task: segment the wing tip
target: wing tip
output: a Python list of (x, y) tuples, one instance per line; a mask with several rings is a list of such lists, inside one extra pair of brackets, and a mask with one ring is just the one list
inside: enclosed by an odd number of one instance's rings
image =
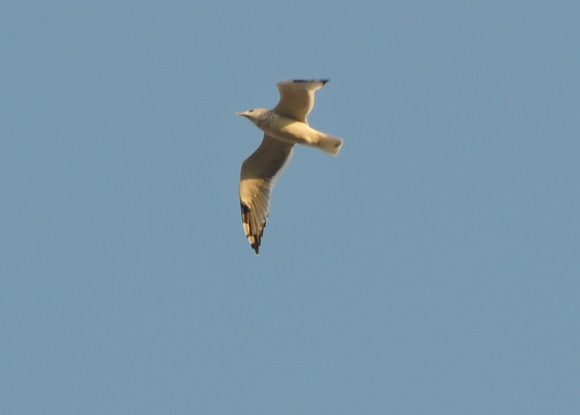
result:
[(241, 201), (240, 204), (242, 216), (242, 220), (245, 233), (249, 243), (250, 243), (252, 249), (255, 251), (256, 255), (259, 255), (259, 252), (261, 241), (266, 224), (266, 221), (262, 226), (262, 228), (258, 234), (252, 229), (251, 222), (249, 217), (251, 210), (245, 203)]
[(259, 243), (254, 243), (256, 244), (251, 244), (251, 246), (254, 250), (257, 256), (259, 256), (259, 247), (260, 249)]
[(248, 235), (247, 237), (252, 249), (255, 251), (256, 255), (259, 255), (260, 246), (261, 242), (261, 237), (263, 233), (263, 230), (260, 235)]
[(329, 80), (328, 78), (324, 79), (297, 79), (291, 80), (291, 82), (300, 83), (317, 82), (321, 82), (323, 85), (330, 81)]
[(279, 85), (287, 83), (305, 83), (320, 82), (323, 86), (330, 81), (329, 77), (324, 79), (289, 79), (283, 80), (277, 83), (277, 85)]

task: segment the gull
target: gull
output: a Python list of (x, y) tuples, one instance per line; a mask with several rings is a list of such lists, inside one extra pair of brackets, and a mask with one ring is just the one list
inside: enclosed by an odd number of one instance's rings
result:
[(265, 133), (260, 145), (243, 163), (241, 169), (239, 192), (243, 228), (251, 246), (258, 256), (261, 240), (269, 213), (270, 195), (278, 179), (291, 160), (294, 144), (300, 144), (317, 148), (336, 157), (344, 140), (313, 129), (308, 124), (307, 117), (314, 105), (314, 93), (328, 83), (327, 79), (320, 80), (286, 80), (276, 83), (280, 93), (280, 100), (272, 110), (258, 108), (236, 114), (247, 118)]

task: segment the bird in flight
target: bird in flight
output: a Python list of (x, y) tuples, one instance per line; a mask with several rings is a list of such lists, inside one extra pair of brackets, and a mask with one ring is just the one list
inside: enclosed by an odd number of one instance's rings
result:
[(262, 237), (268, 216), (270, 195), (278, 179), (289, 163), (293, 153), (293, 144), (300, 144), (317, 148), (336, 157), (344, 140), (329, 135), (311, 128), (307, 121), (307, 116), (313, 108), (315, 100), (315, 92), (324, 86), (329, 80), (286, 80), (276, 83), (280, 93), (280, 99), (277, 105), (271, 110), (259, 108), (236, 114), (247, 118), (265, 133), (259, 147), (242, 163), (239, 190), (243, 228), (251, 246), (258, 255)]

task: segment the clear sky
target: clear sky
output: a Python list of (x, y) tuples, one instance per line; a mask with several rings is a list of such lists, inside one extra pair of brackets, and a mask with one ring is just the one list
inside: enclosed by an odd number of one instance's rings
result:
[[(41, 414), (580, 414), (580, 4), (576, 1), (298, 1), (294, 2), (218, 1), (25, 1), (5, 1), (0, 10), (0, 414)], [(341, 153), (335, 158), (315, 149), (299, 147), (275, 190), (259, 257), (254, 254), (243, 234), (237, 191), (240, 163), (260, 144), (261, 132), (234, 112), (277, 104), (276, 81), (289, 78), (330, 78), (308, 119), (313, 127), (345, 139)]]

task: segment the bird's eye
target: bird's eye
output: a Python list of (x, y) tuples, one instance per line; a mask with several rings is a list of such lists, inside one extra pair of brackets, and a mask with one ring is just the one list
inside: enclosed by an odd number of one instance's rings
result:
[(249, 111), (249, 112), (253, 112), (255, 110), (252, 109), (250, 110)]

